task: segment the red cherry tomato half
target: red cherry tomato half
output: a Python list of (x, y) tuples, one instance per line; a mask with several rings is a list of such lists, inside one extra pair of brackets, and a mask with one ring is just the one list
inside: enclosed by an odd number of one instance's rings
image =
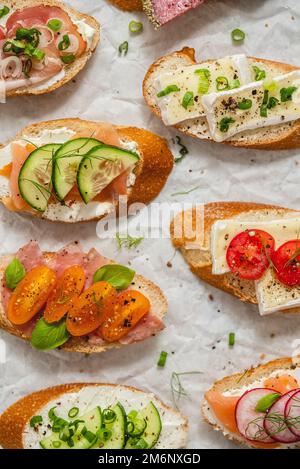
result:
[(292, 240), (285, 243), (281, 246), (273, 253), (271, 257), (273, 263), (275, 267), (275, 273), (279, 281), (284, 284), (288, 286), (295, 286), (300, 284), (300, 240)]
[(275, 240), (270, 234), (264, 231), (255, 229), (249, 229), (240, 233), (233, 238), (228, 247), (226, 254), (227, 263), (231, 271), (241, 278), (243, 279), (254, 280), (260, 279), (269, 265), (269, 257), (274, 252)]
[(1, 27), (0, 28), (0, 40), (6, 39), (5, 38), (5, 34)]

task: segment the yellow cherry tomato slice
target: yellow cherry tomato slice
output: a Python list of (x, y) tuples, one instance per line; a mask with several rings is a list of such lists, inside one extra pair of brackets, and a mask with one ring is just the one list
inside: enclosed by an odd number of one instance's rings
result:
[(16, 288), (12, 294), (8, 304), (7, 316), (10, 322), (16, 325), (21, 325), (26, 323), (32, 319), (41, 309), (45, 304), (56, 282), (57, 278), (55, 272), (51, 269), (45, 266), (40, 266), (29, 271)]

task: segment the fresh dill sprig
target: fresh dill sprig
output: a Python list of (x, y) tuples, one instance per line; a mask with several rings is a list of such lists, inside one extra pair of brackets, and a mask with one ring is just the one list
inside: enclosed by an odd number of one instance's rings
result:
[(123, 236), (118, 233), (116, 235), (116, 240), (118, 247), (119, 250), (125, 247), (130, 250), (130, 249), (135, 248), (144, 240), (144, 237), (136, 237), (136, 238), (129, 235)]
[(172, 399), (177, 409), (180, 400), (182, 397), (186, 398), (188, 397), (188, 393), (184, 387), (181, 381), (181, 377), (183, 376), (187, 376), (192, 375), (199, 374), (203, 373), (200, 371), (192, 371), (188, 372), (180, 372), (182, 373), (173, 372), (171, 376), (171, 381), (170, 386), (171, 384)]
[(199, 186), (197, 186), (187, 191), (182, 191), (171, 194), (172, 197), (182, 195), (186, 195), (190, 194), (190, 193), (195, 191), (201, 187)]

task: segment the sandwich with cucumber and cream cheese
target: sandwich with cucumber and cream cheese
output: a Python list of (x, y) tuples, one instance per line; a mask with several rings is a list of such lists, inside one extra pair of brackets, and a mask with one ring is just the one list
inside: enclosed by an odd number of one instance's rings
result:
[(98, 220), (117, 209), (120, 196), (127, 196), (128, 205), (136, 202), (147, 203), (157, 196), (164, 185), (173, 166), (173, 157), (165, 140), (145, 130), (132, 127), (121, 127), (106, 123), (86, 121), (78, 119), (64, 119), (31, 125), (22, 130), (14, 139), (0, 147), (0, 200), (10, 211), (25, 212), (48, 220), (71, 223), (82, 221)]
[(214, 383), (211, 389), (205, 393), (202, 405), (202, 413), (205, 419), (215, 430), (220, 431), (229, 439), (237, 443), (257, 449), (291, 449), (300, 447), (300, 414), (299, 410), (300, 394), (300, 374), (299, 357), (292, 358), (281, 358), (234, 375), (226, 377)]
[(56, 0), (41, 1), (37, 0), (21, 0), (17, 2), (9, 0), (1, 1), (0, 15), (0, 101), (5, 102), (6, 97), (25, 95), (37, 95), (50, 92), (62, 86), (71, 80), (83, 69), (95, 50), (99, 41), (100, 33), (99, 23), (92, 17), (81, 13)]
[(31, 394), (21, 399), (7, 409), (0, 417), (0, 445), (6, 449), (94, 449), (98, 450), (119, 449), (177, 449), (186, 447), (188, 426), (186, 418), (180, 413), (167, 406), (151, 393), (132, 387), (123, 385), (105, 384), (74, 383), (48, 388)]
[(163, 319), (167, 311), (167, 301), (159, 287), (130, 268), (114, 263), (102, 255), (94, 248), (85, 253), (79, 242), (72, 243), (55, 252), (42, 252), (37, 242), (31, 241), (16, 252), (0, 258), (0, 328), (31, 343), (34, 348), (41, 351), (46, 351), (59, 348), (71, 352), (98, 353), (145, 340), (156, 335), (165, 328)]
[(233, 146), (271, 150), (295, 148), (300, 147), (299, 129), (300, 115), (300, 69), (295, 66), (240, 54), (196, 63), (195, 50), (185, 47), (180, 51), (164, 56), (151, 65), (144, 79), (143, 91), (146, 102), (151, 109), (166, 125), (175, 127), (186, 134), (199, 139), (225, 143)]
[(278, 312), (300, 312), (300, 212), (276, 206), (253, 203), (233, 202), (206, 203), (201, 211), (193, 209), (190, 215), (194, 226), (198, 225), (201, 236), (196, 233), (191, 233), (182, 226), (181, 233), (177, 235), (185, 217), (180, 214), (175, 217), (171, 225), (171, 234), (174, 246), (180, 250), (192, 271), (204, 281), (235, 296), (241, 300), (258, 305), (260, 314), (267, 315)]

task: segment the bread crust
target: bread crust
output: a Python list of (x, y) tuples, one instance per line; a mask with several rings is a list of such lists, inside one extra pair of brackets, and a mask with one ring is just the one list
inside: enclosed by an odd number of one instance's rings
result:
[(143, 9), (143, 4), (142, 0), (109, 0), (111, 3), (120, 9), (126, 11), (142, 11)]
[[(147, 204), (157, 196), (164, 186), (173, 167), (173, 156), (169, 148), (166, 140), (147, 130), (133, 127), (119, 126), (115, 126), (120, 138), (129, 141), (133, 141), (137, 143), (141, 158), (140, 162), (135, 171), (136, 179), (134, 184), (130, 189), (128, 195), (128, 206), (136, 202)], [(76, 118), (70, 119), (64, 119), (48, 121), (30, 125), (21, 130), (11, 141), (21, 138), (23, 135), (30, 136), (34, 136), (44, 129), (56, 129), (65, 127), (76, 132), (82, 132), (86, 130), (88, 136), (97, 130), (99, 123), (95, 121), (87, 121)], [(89, 221), (96, 221), (101, 219), (106, 215), (101, 216), (78, 221), (77, 223)], [(33, 215), (40, 218), (48, 219), (38, 212), (29, 212)], [(73, 222), (69, 219), (62, 222), (71, 223)], [(10, 142), (8, 142), (0, 146), (1, 149)]]
[[(147, 296), (151, 305), (151, 310), (159, 319), (163, 319), (168, 309), (168, 305), (167, 300), (160, 288), (155, 284), (141, 275), (136, 274), (133, 280), (134, 286), (137, 289)], [(113, 349), (127, 346), (127, 344), (114, 343), (96, 344), (88, 342), (87, 337), (72, 337), (63, 345), (58, 349), (68, 352), (75, 352), (88, 354), (101, 353)], [(1, 300), (1, 290), (0, 293), (0, 328), (13, 335), (26, 341), (30, 341), (30, 335), (14, 326), (7, 318), (5, 310)], [(0, 271), (0, 286), (2, 283), (4, 272), (3, 267)], [(54, 253), (48, 252), (43, 254), (49, 259), (54, 256)]]
[[(265, 364), (262, 364), (248, 369), (243, 372), (227, 376), (215, 382), (209, 391), (216, 391), (222, 393), (235, 389), (243, 388), (244, 386), (248, 386), (260, 379), (267, 378), (270, 374), (279, 370), (285, 370), (287, 371), (295, 369), (295, 368), (299, 362), (300, 357), (289, 358), (291, 357), (286, 357), (284, 358), (276, 359)], [(211, 413), (210, 407), (206, 399), (204, 398), (202, 403), (201, 410), (202, 415), (205, 421), (218, 431), (222, 431), (224, 435), (236, 443), (255, 448), (257, 448), (240, 435), (229, 433), (219, 424), (214, 423), (213, 415)], [(291, 447), (299, 447), (299, 443), (295, 445)], [(286, 447), (286, 445), (279, 445), (279, 447)]]
[[(257, 138), (255, 132), (251, 135), (255, 136), (250, 139), (244, 138), (252, 134), (244, 131), (243, 135), (238, 135), (232, 139), (221, 142), (224, 145), (228, 145), (236, 147), (240, 147), (263, 150), (278, 150), (300, 148), (300, 119), (297, 120), (288, 124), (282, 124), (275, 126), (278, 130), (278, 135), (261, 138), (259, 131), (263, 129), (258, 129)], [(161, 119), (161, 113), (159, 108), (153, 100), (153, 80), (161, 68), (165, 67), (169, 63), (173, 70), (182, 66), (194, 65), (202, 62), (197, 62), (194, 48), (185, 47), (179, 51), (176, 51), (160, 58), (150, 66), (145, 76), (143, 83), (143, 92), (144, 98), (153, 113)], [(300, 68), (289, 64), (249, 56), (249, 59), (254, 60), (263, 64), (278, 68), (279, 73), (287, 73), (296, 70)], [(179, 124), (172, 126), (184, 134), (194, 138), (198, 138), (202, 141), (213, 141), (211, 137), (197, 136), (197, 134), (191, 130), (188, 130), (184, 124)]]
[[(72, 383), (70, 384), (65, 384), (52, 387), (38, 391), (24, 397), (9, 407), (0, 417), (0, 445), (6, 449), (24, 449), (23, 442), (23, 433), (26, 425), (29, 420), (33, 416), (50, 401), (59, 397), (66, 393), (77, 392), (88, 386), (103, 387), (101, 386), (121, 387), (137, 393), (142, 391), (135, 387), (115, 384), (103, 383)], [(179, 412), (166, 405), (157, 398), (164, 409), (169, 412), (180, 415), (183, 420), (182, 428), (186, 434), (188, 430), (188, 422), (186, 418), (182, 416)]]
[[(191, 240), (185, 237), (184, 232), (182, 238), (174, 238), (174, 225), (179, 222), (180, 218), (175, 217), (170, 226), (171, 238), (175, 248), (179, 249), (187, 262), (192, 272), (197, 275), (200, 279), (217, 288), (229, 293), (244, 302), (248, 302), (253, 304), (257, 304), (257, 300), (253, 281), (241, 280), (237, 279), (233, 274), (229, 273), (221, 275), (216, 275), (212, 274), (212, 264), (210, 259), (199, 260), (201, 249), (186, 249), (186, 246)], [(210, 230), (215, 221), (233, 217), (252, 212), (263, 213), (267, 213), (271, 211), (275, 213), (279, 213), (283, 216), (288, 213), (296, 213), (298, 211), (273, 205), (245, 202), (212, 202), (204, 205), (204, 240), (205, 246), (209, 246), (210, 238)], [(282, 311), (283, 314), (300, 312), (297, 308)], [(193, 223), (195, 223), (196, 212), (193, 209), (192, 214)]]
[(65, 75), (62, 79), (45, 89), (36, 89), (24, 88), (8, 91), (6, 94), (7, 97), (12, 97), (28, 95), (39, 95), (49, 93), (59, 88), (73, 79), (85, 66), (88, 60), (90, 59), (98, 44), (100, 39), (100, 26), (96, 19), (86, 14), (79, 12), (58, 0), (47, 0), (43, 1), (39, 0), (3, 0), (1, 4), (9, 6), (9, 8), (17, 10), (29, 7), (42, 5), (45, 6), (54, 6), (62, 8), (67, 13), (75, 17), (79, 20), (83, 20), (90, 26), (95, 29), (95, 33), (91, 47), (82, 54), (82, 56), (77, 59), (71, 64), (64, 68), (65, 72)]

